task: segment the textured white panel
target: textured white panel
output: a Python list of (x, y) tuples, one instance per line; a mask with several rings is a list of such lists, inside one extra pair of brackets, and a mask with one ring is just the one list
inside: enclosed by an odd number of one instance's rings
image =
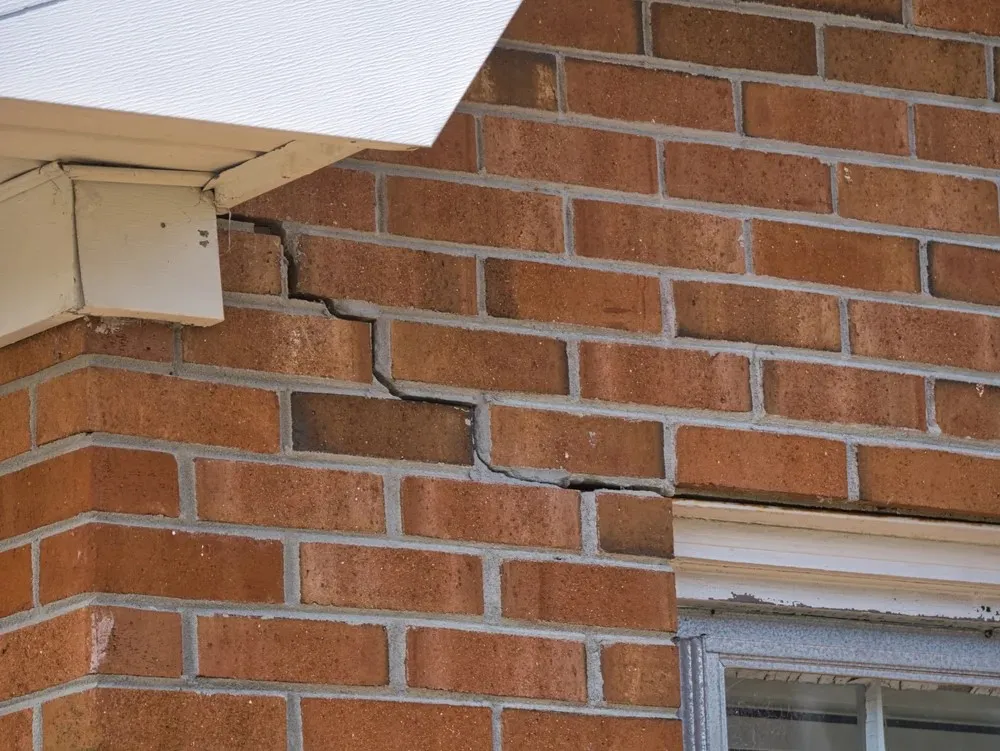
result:
[(519, 0), (218, 0), (209, 3), (198, 0), (64, 0), (0, 19), (0, 97), (13, 98), (340, 137), (422, 146), (431, 144), (516, 9)]

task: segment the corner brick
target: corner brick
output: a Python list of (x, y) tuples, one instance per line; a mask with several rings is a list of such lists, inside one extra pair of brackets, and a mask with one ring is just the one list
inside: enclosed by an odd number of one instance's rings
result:
[(32, 584), (32, 561), (31, 546), (27, 544), (23, 546), (0, 552), (0, 569), (3, 573), (4, 579), (4, 585), (0, 590), (0, 617), (5, 617), (12, 614), (28, 610), (33, 607)]
[(367, 150), (355, 155), (355, 159), (368, 160), (384, 163), (454, 171), (475, 172), (477, 168), (475, 125), (474, 118), (470, 115), (455, 113), (446, 123), (437, 138), (433, 146), (411, 150)]
[(554, 55), (518, 50), (496, 48), (490, 54), (465, 94), (465, 101), (540, 109), (553, 111), (558, 108), (556, 92), (556, 64)]
[(283, 252), (281, 240), (278, 236), (249, 232), (220, 230), (218, 240), (223, 291), (268, 295), (277, 295), (281, 293), (282, 279), (282, 256)]
[(609, 0), (581, 5), (573, 0), (524, 0), (504, 33), (504, 38), (556, 46), (571, 47), (629, 54), (641, 52), (641, 13), (639, 3), (634, 0)]
[(601, 664), (605, 700), (614, 704), (661, 707), (678, 707), (680, 703), (680, 680), (677, 647), (662, 645), (647, 645), (623, 643), (606, 645), (601, 649)]
[(671, 558), (673, 554), (673, 529), (671, 500), (660, 497), (601, 492), (597, 496), (597, 510), (599, 545), (601, 550), (607, 553), (664, 558)]
[(506, 709), (502, 713), (504, 751), (575, 751), (579, 749), (645, 751), (680, 751), (682, 744), (681, 721), (656, 718), (619, 717), (598, 715), (579, 715), (567, 713)]
[(333, 167), (323, 168), (232, 208), (233, 215), (263, 221), (295, 222), (304, 224), (367, 231), (375, 230), (375, 177), (370, 173)]
[(935, 384), (935, 409), (938, 426), (947, 435), (984, 440), (1000, 440), (1000, 388), (983, 384), (963, 383), (937, 380)]
[(930, 293), (937, 297), (964, 301), (986, 305), (1000, 306), (1000, 254), (996, 250), (976, 248), (935, 242), (928, 245)]
[(26, 390), (13, 393), (0, 397), (0, 424), (4, 428), (0, 434), (0, 461), (29, 451), (32, 447), (30, 420), (30, 399), (29, 394)]

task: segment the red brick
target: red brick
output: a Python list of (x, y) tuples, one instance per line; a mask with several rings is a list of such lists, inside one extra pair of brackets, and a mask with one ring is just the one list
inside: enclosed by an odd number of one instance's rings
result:
[(388, 228), (391, 233), (464, 244), (495, 246), (554, 253), (563, 252), (562, 198), (556, 196), (402, 177), (389, 177), (387, 185), (388, 207)]
[(218, 460), (198, 459), (196, 464), (198, 514), (201, 519), (259, 526), (373, 533), (383, 532), (385, 528), (382, 479), (378, 475), (291, 466), (278, 466)]
[(58, 326), (0, 349), (0, 385), (28, 376), (83, 354), (106, 355), (136, 359), (169, 362), (173, 356), (173, 330), (169, 325), (148, 321), (86, 318)]
[(853, 354), (884, 359), (931, 363), (964, 369), (996, 372), (1000, 371), (1000, 353), (993, 343), (1000, 340), (1000, 318), (957, 312), (862, 301), (850, 301), (849, 309), (851, 349)]
[(477, 168), (475, 122), (473, 116), (455, 113), (444, 126), (432, 147), (422, 148), (408, 151), (378, 150), (367, 150), (357, 154), (354, 158), (392, 164), (466, 172), (475, 172)]
[(341, 607), (476, 615), (483, 613), (482, 564), (478, 557), (429, 551), (312, 543), (301, 545), (302, 599), (303, 603)]
[(892, 22), (902, 22), (902, 0), (762, 0), (768, 4), (789, 7), (863, 17)]
[[(928, 160), (978, 166), (990, 169), (1000, 169), (1000, 114), (925, 105), (915, 105), (916, 146), (918, 156)], [(956, 138), (955, 133), (962, 133), (962, 138)]]
[(269, 295), (277, 295), (281, 293), (282, 270), (282, 251), (281, 239), (276, 236), (249, 232), (220, 230), (218, 239), (222, 284), (224, 291)]
[(7, 751), (33, 751), (33, 732), (32, 727), (33, 715), (32, 710), (28, 709), (0, 716), (0, 735), (7, 745)]
[(1000, 388), (983, 384), (960, 383), (938, 380), (935, 385), (936, 421), (945, 434), (984, 440), (995, 440), (1000, 438)]
[(655, 193), (658, 189), (657, 164), (655, 142), (650, 138), (637, 135), (513, 119), (489, 117), (484, 119), (483, 133), (486, 170), (492, 174), (507, 175), (524, 179), (587, 185), (600, 188), (641, 193)]
[(286, 748), (285, 701), (279, 697), (194, 693), (101, 688), (52, 700), (43, 705), (44, 751), (88, 751), (126, 748), (130, 751), (158, 751), (162, 749), (211, 749), (215, 751), (282, 751)]
[(661, 266), (734, 273), (741, 273), (745, 270), (742, 248), (742, 225), (734, 219), (650, 207), (582, 200), (575, 200), (572, 204), (576, 254), (581, 256), (643, 263)]
[(295, 375), (322, 377), (364, 383), (372, 382), (371, 332), (369, 323), (309, 315), (292, 315), (266, 310), (226, 308), (224, 323), (208, 328), (187, 327), (183, 332), (183, 356), (186, 362)]
[(673, 556), (673, 530), (671, 502), (663, 497), (601, 492), (597, 497), (598, 532), (600, 549), (608, 553), (669, 558)]
[(392, 307), (411, 307), (450, 313), (476, 314), (476, 263), (474, 258), (427, 252), (321, 237), (300, 237), (293, 292), (314, 297), (359, 300)]
[(44, 539), (41, 544), (41, 602), (46, 603), (81, 593), (96, 592), (123, 594), (142, 594), (161, 597), (276, 603), (283, 601), (282, 546), (280, 542), (164, 529), (122, 527), (103, 524), (90, 524)]
[(623, 121), (639, 121), (662, 125), (731, 132), (735, 130), (731, 83), (725, 80), (624, 65), (570, 59), (565, 62), (568, 111)]
[(604, 697), (606, 701), (616, 704), (663, 707), (678, 707), (680, 703), (680, 682), (677, 647), (662, 645), (645, 645), (624, 643), (607, 645), (601, 650), (601, 667), (603, 678)]
[(307, 698), (302, 701), (304, 751), (326, 751), (332, 748), (341, 748), (353, 751), (484, 751), (492, 750), (491, 710), (487, 707), (460, 706), (365, 700), (328, 700)]
[(681, 426), (676, 433), (676, 485), (679, 490), (695, 490), (710, 495), (781, 500), (811, 499), (818, 500), (843, 499), (847, 497), (846, 447), (841, 443), (825, 439), (716, 428)]
[(75, 371), (43, 384), (38, 389), (38, 443), (43, 444), (78, 433), (104, 432), (191, 443), (220, 445), (260, 452), (276, 452), (279, 447), (278, 411), (277, 395), (263, 390), (187, 380), (161, 375), (96, 368)]
[(618, 717), (603, 715), (580, 715), (563, 712), (550, 712), (507, 709), (502, 713), (502, 731), (505, 751), (575, 751), (582, 749), (597, 751), (678, 751), (682, 748), (681, 721), (655, 718)]
[(606, 0), (582, 5), (572, 0), (524, 0), (504, 34), (505, 38), (550, 45), (624, 53), (641, 53), (641, 15), (639, 4), (633, 0)]
[(836, 298), (810, 293), (743, 286), (689, 282), (674, 282), (674, 297), (678, 336), (713, 339), (834, 351), (840, 351), (839, 307)]
[(3, 575), (4, 586), (0, 591), (0, 617), (5, 617), (12, 614), (30, 609), (33, 605), (32, 588), (32, 572), (31, 549), (30, 545), (23, 546), (0, 552), (0, 571)]
[(395, 321), (391, 325), (392, 355), (392, 373), (395, 379), (475, 389), (563, 394), (568, 394), (568, 371), (565, 343), (558, 340), (496, 332)]
[(578, 492), (563, 489), (507, 484), (489, 484), (430, 477), (406, 477), (401, 484), (402, 521), (404, 534), (442, 539), (465, 540), (510, 545), (579, 549), (581, 544), (579, 505), (580, 501)]
[(660, 57), (716, 66), (808, 75), (816, 75), (817, 69), (815, 27), (809, 23), (702, 8), (656, 4), (652, 8), (652, 30), (654, 54)]
[(995, 519), (1000, 516), (1000, 505), (996, 490), (1000, 485), (1000, 462), (991, 459), (934, 451), (881, 447), (860, 446), (858, 450), (858, 467), (861, 499), (864, 503), (898, 512), (917, 512), (922, 514)]
[(798, 155), (774, 154), (712, 145), (688, 143), (668, 143), (665, 148), (667, 193), (673, 197), (817, 213), (828, 213), (832, 211), (830, 170), (828, 166), (815, 159)]
[(673, 574), (667, 572), (619, 567), (552, 562), (508, 561), (503, 564), (501, 573), (502, 607), (504, 617), (519, 620), (568, 623), (624, 629), (669, 631), (676, 629), (676, 607)]
[(859, 95), (750, 82), (743, 84), (744, 126), (747, 135), (835, 148), (903, 155), (909, 155), (907, 104), (901, 100), (881, 99)]
[(933, 92), (949, 95), (982, 98), (986, 96), (985, 52), (982, 46), (960, 42), (864, 29), (827, 26), (825, 30), (825, 69), (827, 78), (884, 87)]
[(749, 362), (744, 356), (611, 343), (583, 342), (580, 346), (580, 374), (582, 397), (606, 401), (730, 411), (749, 411), (751, 406), (749, 390)]
[(375, 230), (375, 178), (372, 174), (333, 167), (326, 167), (232, 208), (233, 215), (267, 221), (289, 221), (305, 224), (368, 231)]
[(558, 107), (556, 89), (556, 63), (553, 55), (525, 51), (497, 48), (492, 51), (465, 95), (465, 100), (473, 102), (506, 105), (555, 111)]
[(293, 444), (296, 450), (416, 461), (472, 465), (472, 413), (470, 408), (434, 403), (310, 393), (293, 393), (291, 403), (293, 426)]
[(930, 290), (933, 296), (988, 305), (1000, 305), (1000, 254), (996, 250), (976, 248), (937, 242), (930, 244), (928, 249)]
[(655, 277), (624, 274), (563, 266), (530, 263), (490, 258), (485, 262), (486, 303), (488, 314), (497, 317), (611, 328), (652, 333), (662, 331), (659, 284)]
[(492, 461), (497, 465), (558, 470), (582, 474), (627, 477), (664, 477), (663, 442), (663, 426), (658, 422), (632, 420), (591, 415), (583, 416), (564, 413), (495, 406), (490, 413), (492, 448)]
[(801, 281), (879, 291), (920, 292), (920, 281), (918, 243), (915, 239), (870, 234), (755, 220), (752, 225), (754, 270), (757, 274)]
[(156, 677), (179, 678), (181, 674), (181, 623), (178, 614), (100, 607), (82, 609), (0, 635), (0, 701), (22, 696), (93, 674), (115, 674)]
[(410, 687), (465, 693), (584, 702), (587, 696), (587, 686), (584, 645), (580, 642), (499, 634), (484, 634), (465, 631), (425, 628), (415, 628), (407, 632), (407, 682)]
[(914, 0), (913, 9), (913, 21), (915, 25), (961, 32), (969, 32), (993, 36), (1000, 36), (1000, 10), (992, 4), (975, 0)]
[(0, 425), (4, 426), (0, 437), (0, 461), (29, 451), (32, 447), (30, 423), (30, 398), (27, 391), (19, 391), (0, 397)]
[(302, 683), (378, 686), (388, 683), (388, 648), (385, 627), (372, 625), (352, 625), (319, 621), (223, 616), (198, 618), (199, 676)]

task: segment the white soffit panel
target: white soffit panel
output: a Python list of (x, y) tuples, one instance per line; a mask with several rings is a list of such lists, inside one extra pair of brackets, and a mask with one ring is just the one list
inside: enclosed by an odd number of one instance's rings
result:
[(50, 103), (323, 136), (417, 146), (430, 146), (519, 5), (517, 0), (222, 0), (208, 3), (197, 0), (58, 0), (41, 5), (24, 0), (0, 0), (0, 98)]

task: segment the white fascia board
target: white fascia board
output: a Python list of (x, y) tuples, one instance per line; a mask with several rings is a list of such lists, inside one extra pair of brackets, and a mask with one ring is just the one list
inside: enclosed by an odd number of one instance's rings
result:
[(756, 606), (862, 612), (877, 615), (893, 615), (1000, 622), (1000, 527), (984, 525), (722, 503), (680, 500), (674, 503), (675, 568), (678, 598), (686, 603), (724, 603)]
[(520, 0), (367, 0), (363, 2), (298, 0), (147, 0), (137, 4), (116, 0), (64, 0), (35, 6), (22, 0), (6, 0), (14, 13), (0, 16), (0, 98), (14, 99), (357, 140), (415, 146), (431, 145), (518, 6)]

